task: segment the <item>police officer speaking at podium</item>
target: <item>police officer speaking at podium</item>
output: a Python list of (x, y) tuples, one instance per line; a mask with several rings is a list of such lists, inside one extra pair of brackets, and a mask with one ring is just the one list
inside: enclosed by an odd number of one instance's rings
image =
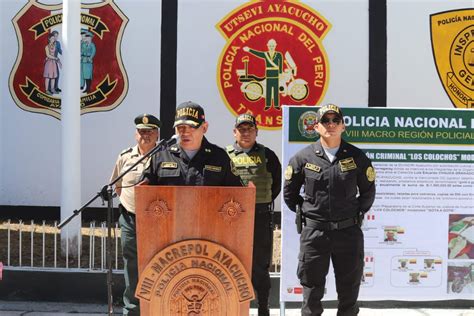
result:
[(275, 153), (268, 148), (256, 142), (258, 131), (256, 121), (254, 116), (246, 113), (238, 116), (233, 131), (235, 139), (235, 143), (226, 147), (226, 151), (233, 161), (237, 171), (246, 186), (251, 180), (256, 186), (256, 200), (254, 230), (254, 240), (252, 274), (252, 283), (257, 294), (258, 306), (258, 316), (264, 316), (269, 315), (269, 291), (271, 286), (269, 272), (272, 256), (273, 232), (273, 201), (277, 197), (281, 190), (281, 165)]
[[(134, 187), (139, 183), (143, 171), (149, 162), (149, 159), (145, 159), (129, 172), (115, 184), (115, 190), (120, 198), (119, 210), (121, 214), (119, 219), (119, 223), (121, 228), (121, 243), (123, 256), (124, 266), (125, 290), (123, 296), (123, 301), (124, 305), (123, 312), (124, 315), (139, 315), (139, 303), (137, 298), (135, 298), (135, 291), (138, 281), (137, 250), (136, 232), (135, 211), (135, 200)], [(135, 138), (138, 144), (126, 149), (120, 153), (116, 162), (111, 178), (112, 181), (138, 161), (145, 154), (154, 148), (159, 137), (159, 129), (162, 123), (155, 116), (148, 114), (144, 114), (136, 117), (134, 121), (136, 126)]]
[[(334, 269), (338, 299), (338, 316), (357, 315), (359, 310), (357, 301), (364, 265), (364, 239), (360, 226), (364, 214), (370, 210), (375, 198), (375, 173), (370, 160), (360, 149), (346, 142), (341, 138), (345, 128), (342, 111), (338, 106), (330, 104), (321, 107), (317, 112), (315, 129), (321, 135), (317, 142), (306, 147), (292, 157), (285, 171), (284, 201), (293, 212), (301, 207), (302, 221), (304, 225), (301, 232), (299, 259), (297, 274), (303, 289), (302, 316), (321, 315), (323, 311), (321, 302), (325, 289), (325, 282), (331, 260)], [(300, 188), (304, 186), (303, 196), (300, 195)]]
[(240, 179), (236, 173), (233, 164), (227, 155), (225, 150), (209, 142), (204, 135), (207, 132), (209, 125), (205, 118), (204, 109), (199, 105), (193, 102), (189, 101), (181, 104), (176, 108), (174, 127), (179, 140), (177, 144), (172, 145), (152, 156), (151, 162), (148, 168), (143, 172), (143, 183), (147, 183), (151, 185), (169, 185), (226, 186), (242, 186)]

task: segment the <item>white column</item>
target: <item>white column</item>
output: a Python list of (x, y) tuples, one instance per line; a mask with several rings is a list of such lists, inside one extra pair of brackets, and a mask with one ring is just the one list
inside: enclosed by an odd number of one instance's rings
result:
[[(73, 214), (73, 211), (81, 207), (81, 152), (80, 148), (81, 144), (80, 139), (80, 19), (81, 7), (80, 0), (63, 0), (62, 48), (63, 47), (61, 80), (62, 84), (61, 123), (62, 138), (61, 155), (61, 220), (63, 221)], [(67, 242), (69, 256), (76, 257), (78, 253), (78, 235), (80, 231), (81, 223), (81, 216), (79, 215), (61, 230), (61, 245), (64, 255), (66, 248), (66, 240)]]

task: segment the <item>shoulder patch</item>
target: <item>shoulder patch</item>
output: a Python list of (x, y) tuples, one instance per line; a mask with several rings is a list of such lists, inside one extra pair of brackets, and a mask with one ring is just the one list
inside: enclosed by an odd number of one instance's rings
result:
[(177, 169), (178, 166), (176, 162), (162, 162), (161, 164), (161, 168), (166, 169)]
[(312, 171), (319, 172), (321, 171), (321, 167), (314, 164), (308, 163), (305, 164), (305, 169), (311, 170)]
[(131, 147), (127, 149), (126, 149), (120, 153), (120, 157), (121, 156), (128, 153), (132, 152), (133, 148)]
[(293, 173), (293, 169), (291, 165), (290, 166), (289, 164), (285, 170), (284, 174), (285, 180), (291, 180)]
[(366, 175), (369, 182), (373, 182), (375, 180), (376, 176), (376, 175), (375, 171), (373, 167), (369, 166), (366, 171)]

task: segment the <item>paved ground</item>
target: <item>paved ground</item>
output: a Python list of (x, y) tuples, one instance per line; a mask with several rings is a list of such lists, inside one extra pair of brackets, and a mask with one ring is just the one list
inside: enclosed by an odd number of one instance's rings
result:
[[(17, 302), (0, 301), (0, 316), (65, 316), (69, 316), (72, 314), (75, 316), (102, 316), (107, 314), (107, 306), (96, 304), (61, 303), (51, 302)], [(474, 316), (474, 307), (471, 309), (436, 309), (422, 308), (402, 309), (378, 308), (376, 309), (362, 308), (358, 316)], [(285, 316), (296, 316), (300, 315), (299, 310), (292, 309), (285, 312)], [(336, 316), (336, 309), (326, 309), (323, 316)], [(279, 316), (281, 311), (277, 309), (271, 309), (271, 316)], [(256, 309), (251, 309), (250, 316), (257, 316)], [(120, 315), (120, 309), (116, 309), (114, 315)]]

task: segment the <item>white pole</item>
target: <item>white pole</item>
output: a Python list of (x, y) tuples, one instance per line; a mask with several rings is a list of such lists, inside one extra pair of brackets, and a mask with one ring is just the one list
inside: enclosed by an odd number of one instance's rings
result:
[[(61, 160), (61, 219), (62, 221), (72, 215), (74, 210), (79, 209), (81, 205), (81, 183), (80, 118), (80, 15), (81, 9), (80, 0), (63, 0), (62, 48), (63, 48), (61, 76), (62, 99), (61, 108), (62, 153)], [(67, 238), (69, 247), (69, 253), (76, 258), (78, 254), (78, 235), (81, 225), (81, 216), (79, 215), (61, 230), (61, 247), (64, 253)]]

